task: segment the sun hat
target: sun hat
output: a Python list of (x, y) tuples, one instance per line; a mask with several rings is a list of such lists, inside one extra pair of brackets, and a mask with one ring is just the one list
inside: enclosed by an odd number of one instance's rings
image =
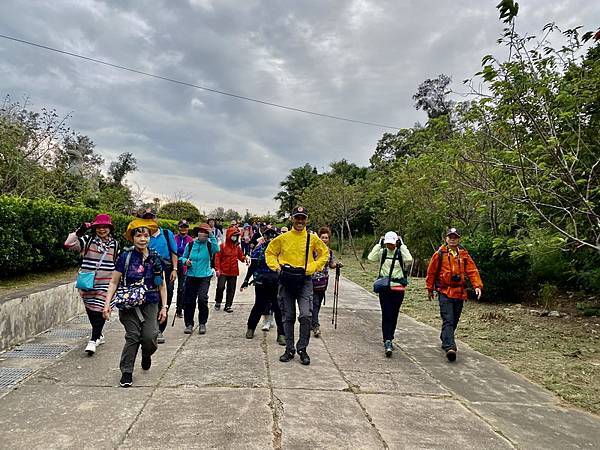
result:
[(384, 236), (384, 244), (396, 244), (398, 240), (398, 236), (396, 232), (392, 231), (388, 231)]
[(212, 230), (212, 229), (209, 224), (205, 223), (202, 223), (197, 226), (193, 228), (192, 233), (193, 236), (196, 236), (201, 230), (205, 231), (205, 233), (209, 234)]
[(128, 225), (126, 230), (123, 235), (127, 241), (133, 242), (132, 231), (140, 227), (144, 227), (149, 229), (151, 235), (155, 233), (158, 229), (158, 225), (154, 220), (150, 219), (139, 219), (139, 218), (131, 221)]
[(108, 226), (111, 230), (112, 233), (114, 230), (114, 225), (112, 224), (111, 217), (109, 214), (98, 214), (90, 226), (92, 227), (101, 226)]

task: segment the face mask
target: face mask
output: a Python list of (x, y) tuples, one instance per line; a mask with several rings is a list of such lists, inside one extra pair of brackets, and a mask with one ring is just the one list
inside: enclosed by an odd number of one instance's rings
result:
[(206, 234), (199, 234), (198, 237), (198, 241), (201, 242), (207, 242), (208, 240), (208, 235)]
[(231, 239), (233, 242), (237, 242), (238, 240), (238, 236), (232, 236)]

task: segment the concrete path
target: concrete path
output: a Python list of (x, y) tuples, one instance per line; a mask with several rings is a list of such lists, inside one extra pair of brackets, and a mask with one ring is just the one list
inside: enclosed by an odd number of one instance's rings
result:
[[(246, 322), (253, 300), (253, 288), (237, 295), (234, 314), (211, 310), (206, 335), (184, 335), (181, 319), (166, 331), (167, 343), (160, 346), (149, 372), (136, 368), (133, 388), (119, 388), (118, 361), (123, 342), (123, 329), (114, 318), (105, 331), (107, 343), (91, 359), (82, 352), (87, 338), (79, 336), (87, 326), (80, 317), (35, 339), (34, 344), (66, 345), (54, 349), (70, 350), (53, 359), (0, 356), (0, 379), (11, 373), (16, 384), (0, 389), (0, 448), (244, 448), (309, 449), (313, 448), (394, 449), (576, 449), (600, 448), (600, 418), (559, 404), (557, 397), (499, 364), (461, 344), (458, 362), (449, 364), (439, 348), (438, 331), (402, 315), (396, 337), (397, 349), (391, 359), (384, 358), (381, 341), (379, 304), (377, 298), (352, 282), (341, 279), (338, 329), (332, 329), (330, 299), (321, 314), (323, 337), (310, 339), (311, 366), (302, 366), (297, 358), (286, 364), (277, 361), (282, 349), (275, 341), (275, 331), (258, 332), (253, 340), (245, 339)], [(19, 357), (29, 349), (23, 345)]]

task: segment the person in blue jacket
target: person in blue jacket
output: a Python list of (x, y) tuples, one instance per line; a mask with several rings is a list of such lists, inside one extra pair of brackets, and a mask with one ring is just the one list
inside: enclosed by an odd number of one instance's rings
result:
[(194, 317), (197, 301), (198, 307), (199, 334), (205, 334), (209, 312), (208, 305), (208, 293), (213, 273), (213, 257), (221, 249), (214, 233), (209, 224), (203, 223), (193, 229), (192, 236), (198, 237), (186, 246), (183, 256), (179, 258), (180, 263), (187, 267), (186, 278), (184, 290), (184, 310), (185, 334), (191, 334), (194, 327)]

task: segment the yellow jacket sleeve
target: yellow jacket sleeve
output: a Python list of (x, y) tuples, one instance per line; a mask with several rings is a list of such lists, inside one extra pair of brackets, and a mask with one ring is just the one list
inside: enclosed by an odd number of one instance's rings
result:
[(322, 271), (327, 263), (329, 259), (329, 248), (323, 242), (316, 234), (312, 234), (310, 240), (311, 238), (311, 255), (316, 254), (316, 259), (310, 261), (307, 265), (306, 274), (311, 275), (318, 271)]
[(271, 241), (267, 247), (265, 251), (265, 261), (267, 265), (272, 271), (276, 271), (280, 270), (280, 265), (278, 257), (281, 251), (281, 235)]

